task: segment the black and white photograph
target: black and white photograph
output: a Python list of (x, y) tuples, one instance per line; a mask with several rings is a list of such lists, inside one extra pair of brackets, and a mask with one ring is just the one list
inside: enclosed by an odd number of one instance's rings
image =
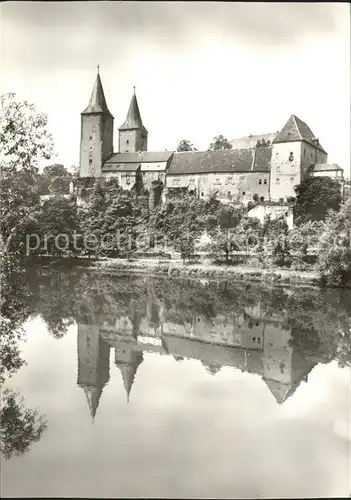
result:
[(194, 499), (351, 498), (351, 78), (351, 11), (349, 2), (93, 1), (4, 1), (0, 5), (0, 493), (2, 498), (183, 498)]

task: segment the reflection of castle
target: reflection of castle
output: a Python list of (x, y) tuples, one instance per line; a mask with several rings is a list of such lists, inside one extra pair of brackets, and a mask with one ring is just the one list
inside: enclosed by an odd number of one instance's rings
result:
[(260, 375), (279, 404), (292, 395), (302, 380), (307, 381), (307, 375), (316, 363), (307, 361), (289, 345), (291, 331), (287, 319), (283, 317), (265, 318), (259, 308), (246, 308), (242, 314), (220, 315), (210, 320), (200, 315), (193, 315), (178, 322), (169, 320), (172, 315), (165, 307), (163, 301), (155, 299), (149, 290), (145, 314), (137, 313), (135, 307), (130, 308), (130, 314), (120, 317), (106, 316), (99, 321), (100, 326), (89, 327), (79, 324), (78, 329), (79, 385), (84, 388), (87, 395), (91, 413), (95, 415), (102, 389), (109, 379), (108, 361), (110, 348), (115, 348), (115, 364), (120, 370), (128, 401), (138, 367), (143, 362), (143, 351), (173, 356), (177, 360), (188, 358), (199, 360), (210, 373), (214, 374), (223, 366), (233, 367), (249, 373)]

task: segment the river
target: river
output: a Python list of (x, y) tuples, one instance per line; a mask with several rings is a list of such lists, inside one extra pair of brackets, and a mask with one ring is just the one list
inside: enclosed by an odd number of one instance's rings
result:
[(41, 268), (25, 275), (21, 298), (24, 334), (18, 342), (19, 354), (24, 364), (14, 365), (12, 377), (5, 377), (4, 389), (17, 392), (24, 412), (32, 412), (31, 429), (22, 428), (28, 437), (15, 436), (13, 421), (7, 416), (7, 452), (2, 458), (2, 495), (8, 497), (193, 497), (200, 498), (334, 497), (351, 495), (350, 483), (351, 295), (350, 291), (334, 290), (268, 288), (258, 284), (237, 284), (224, 281), (179, 281), (153, 277), (120, 276), (73, 269), (66, 270)]

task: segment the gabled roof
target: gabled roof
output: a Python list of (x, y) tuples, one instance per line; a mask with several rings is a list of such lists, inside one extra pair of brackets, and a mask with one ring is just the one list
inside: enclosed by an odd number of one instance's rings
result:
[(142, 121), (138, 104), (134, 88), (134, 92), (130, 104), (125, 122), (121, 126), (118, 130), (124, 130), (143, 129), (147, 134), (147, 131), (142, 122)]
[(252, 169), (255, 171), (269, 171), (266, 159), (263, 161), (266, 156), (270, 156), (268, 152), (264, 153), (258, 153), (257, 157), (258, 161), (254, 162), (255, 154), (255, 149), (248, 149), (234, 150), (230, 149), (228, 150), (220, 150), (200, 152), (199, 151), (179, 152), (174, 153), (170, 167), (167, 173), (171, 175), (176, 175), (190, 173), (216, 173), (225, 172), (229, 173), (234, 172), (248, 172)]
[(273, 142), (274, 143), (279, 143), (299, 141), (304, 141), (312, 145), (325, 152), (324, 148), (319, 144), (319, 141), (305, 122), (304, 122), (295, 115), (291, 115), (287, 122), (281, 130), (277, 135)]
[(311, 171), (315, 172), (326, 171), (343, 171), (343, 170), (339, 165), (335, 164), (316, 164), (312, 166), (311, 167)]
[(112, 116), (107, 106), (101, 80), (98, 72), (94, 85), (89, 104), (88, 107), (80, 114), (103, 113), (108, 114)]
[(114, 171), (129, 172), (136, 172), (140, 166), (140, 162), (135, 162), (137, 163), (105, 163), (102, 168), (102, 171), (105, 172), (109, 171), (110, 172)]
[(170, 159), (174, 152), (164, 151), (159, 151), (155, 152), (147, 151), (141, 151), (143, 152), (114, 153), (106, 159), (105, 164), (118, 163), (155, 163), (166, 162)]

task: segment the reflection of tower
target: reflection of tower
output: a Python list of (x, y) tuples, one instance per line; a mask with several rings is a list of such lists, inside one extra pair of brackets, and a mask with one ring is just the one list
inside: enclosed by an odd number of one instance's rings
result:
[(148, 324), (149, 329), (152, 329), (154, 334), (158, 333), (159, 328), (161, 327), (161, 333), (162, 331), (162, 327), (164, 320), (164, 304), (163, 300), (157, 301), (154, 295), (153, 289), (149, 285), (148, 290), (146, 309), (146, 312)]
[(264, 354), (263, 358), (264, 370), (264, 381), (279, 404), (284, 403), (295, 391), (300, 384), (302, 380), (307, 381), (307, 376), (315, 364), (309, 363), (289, 345), (290, 334), (290, 330), (283, 329), (281, 325), (275, 326), (271, 324), (266, 325), (264, 340)]
[(127, 400), (129, 403), (129, 398), (132, 387), (138, 367), (142, 363), (143, 359), (143, 353), (135, 349), (135, 346), (126, 342), (118, 344), (115, 349), (115, 362), (116, 366), (120, 369), (124, 386), (127, 396)]
[(91, 415), (94, 419), (98, 407), (100, 398), (104, 387), (109, 380), (109, 368), (110, 346), (100, 338), (98, 327), (80, 324), (78, 324), (78, 385), (84, 389), (89, 407)]

